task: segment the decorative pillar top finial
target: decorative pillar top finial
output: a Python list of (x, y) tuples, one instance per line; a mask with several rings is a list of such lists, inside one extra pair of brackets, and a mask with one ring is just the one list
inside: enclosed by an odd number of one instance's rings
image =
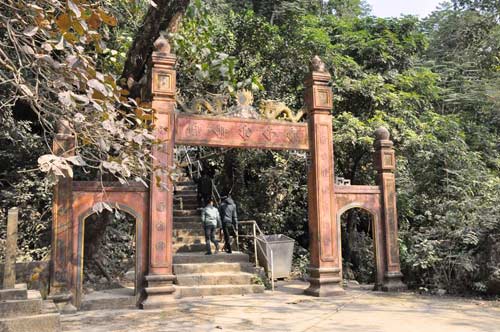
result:
[(375, 137), (377, 141), (380, 140), (388, 140), (390, 139), (390, 135), (389, 130), (382, 126), (375, 130)]
[(326, 66), (324, 62), (322, 60), (318, 55), (316, 55), (311, 59), (310, 64), (310, 71), (313, 72), (327, 73)]
[(171, 51), (171, 46), (167, 38), (162, 34), (160, 34), (160, 35), (156, 40), (154, 43), (154, 51), (156, 52), (169, 54)]

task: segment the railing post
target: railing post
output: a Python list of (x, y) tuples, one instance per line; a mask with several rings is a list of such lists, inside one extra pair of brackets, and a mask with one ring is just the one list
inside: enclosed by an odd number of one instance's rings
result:
[(255, 263), (257, 267), (258, 265), (257, 248), (257, 244), (256, 229), (256, 225), (254, 220), (252, 224), (253, 228), (253, 233), (254, 243), (254, 247)]
[(334, 194), (334, 173), (332, 119), (331, 112), (333, 105), (333, 96), (332, 91), (328, 84), (331, 77), (320, 58), (316, 56), (311, 60), (311, 71), (306, 81), (306, 87), (305, 100), (308, 113), (309, 150), (311, 161), (308, 172), (308, 208), (310, 243), (310, 264), (308, 270), (310, 286), (305, 290), (306, 294), (314, 296), (328, 296), (343, 292), (342, 283), (342, 261), (339, 234), (340, 229), (337, 221)]
[(150, 189), (150, 212), (149, 229), (150, 235), (149, 271), (146, 277), (147, 285), (145, 289), (147, 297), (141, 306), (145, 309), (159, 308), (169, 306), (173, 303), (173, 294), (175, 290), (173, 283), (175, 279), (172, 266), (173, 258), (173, 185), (172, 180), (168, 173), (174, 165), (174, 140), (176, 77), (176, 72), (174, 68), (176, 61), (175, 55), (170, 53), (170, 43), (161, 35), (154, 43), (154, 51), (152, 57), (153, 66), (152, 71), (151, 90), (153, 98), (152, 103), (154, 114), (154, 135), (157, 142), (152, 151), (153, 159), (153, 171)]
[(385, 264), (384, 281), (382, 286), (382, 290), (387, 291), (397, 291), (406, 289), (406, 285), (402, 283), (402, 274), (400, 270), (399, 244), (398, 241), (398, 227), (396, 199), (395, 177), (394, 172), (396, 167), (393, 143), (390, 139), (389, 131), (386, 128), (380, 127), (375, 132), (376, 139), (374, 144), (375, 148), (374, 160), (377, 171), (377, 184), (380, 186), (382, 193), (381, 203), (382, 207), (382, 221), (385, 244)]

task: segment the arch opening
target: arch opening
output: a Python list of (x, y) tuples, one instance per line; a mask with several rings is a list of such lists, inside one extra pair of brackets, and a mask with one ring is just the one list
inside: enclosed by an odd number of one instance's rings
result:
[(143, 298), (143, 286), (145, 269), (144, 236), (144, 216), (125, 205), (117, 203), (111, 204), (107, 202), (110, 206), (114, 207), (112, 211), (104, 211), (97, 213), (91, 208), (78, 216), (78, 243), (76, 249), (77, 263), (74, 270), (75, 304), (78, 308), (83, 308), (88, 306), (92, 299), (103, 297), (103, 293), (112, 294), (131, 306), (137, 305)]
[(377, 284), (377, 252), (375, 235), (376, 233), (376, 215), (366, 209), (357, 206), (344, 209), (340, 214), (340, 218), (342, 258), (343, 279), (346, 287), (356, 287)]

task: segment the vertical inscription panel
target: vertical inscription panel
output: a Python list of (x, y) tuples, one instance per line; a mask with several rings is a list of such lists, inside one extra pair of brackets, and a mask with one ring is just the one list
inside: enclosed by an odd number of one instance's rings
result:
[(333, 180), (332, 178), (333, 174), (333, 153), (331, 145), (331, 125), (324, 123), (315, 124), (316, 163), (315, 167), (316, 171), (318, 209), (320, 248), (320, 257), (323, 262), (336, 262), (335, 252), (336, 248), (336, 237), (337, 231), (334, 224), (332, 200)]
[(397, 233), (398, 233), (397, 226), (396, 204), (395, 189), (395, 180), (393, 174), (384, 174), (384, 202), (385, 200), (384, 208), (386, 233), (388, 237), (387, 240), (388, 266), (391, 267), (399, 267), (399, 255)]
[(169, 112), (157, 113), (155, 136), (159, 143), (153, 149), (153, 165), (154, 169), (151, 187), (151, 203), (150, 207), (151, 221), (150, 230), (151, 234), (150, 243), (151, 267), (154, 268), (171, 269), (171, 249), (172, 241), (169, 232), (172, 228), (172, 210), (173, 188), (172, 182), (168, 173), (169, 167), (173, 162), (173, 151), (172, 130), (171, 126), (173, 113)]

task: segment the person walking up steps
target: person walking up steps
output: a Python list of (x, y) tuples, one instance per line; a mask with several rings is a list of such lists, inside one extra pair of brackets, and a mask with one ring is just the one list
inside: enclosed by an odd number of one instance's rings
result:
[(232, 253), (231, 242), (231, 236), (235, 236), (235, 232), (238, 226), (237, 211), (236, 205), (231, 197), (227, 196), (228, 197), (223, 197), (223, 201), (220, 207), (220, 213), (222, 221), (222, 227), (224, 235), (224, 246), (223, 250), (230, 254)]
[(208, 203), (202, 212), (202, 221), (204, 228), (205, 237), (206, 245), (206, 255), (210, 255), (212, 254), (211, 250), (211, 246), (210, 242), (214, 243), (215, 247), (215, 253), (218, 253), (219, 249), (219, 244), (215, 237), (215, 232), (217, 227), (220, 227), (221, 221), (220, 215), (218, 210), (213, 204), (213, 199), (208, 199)]

